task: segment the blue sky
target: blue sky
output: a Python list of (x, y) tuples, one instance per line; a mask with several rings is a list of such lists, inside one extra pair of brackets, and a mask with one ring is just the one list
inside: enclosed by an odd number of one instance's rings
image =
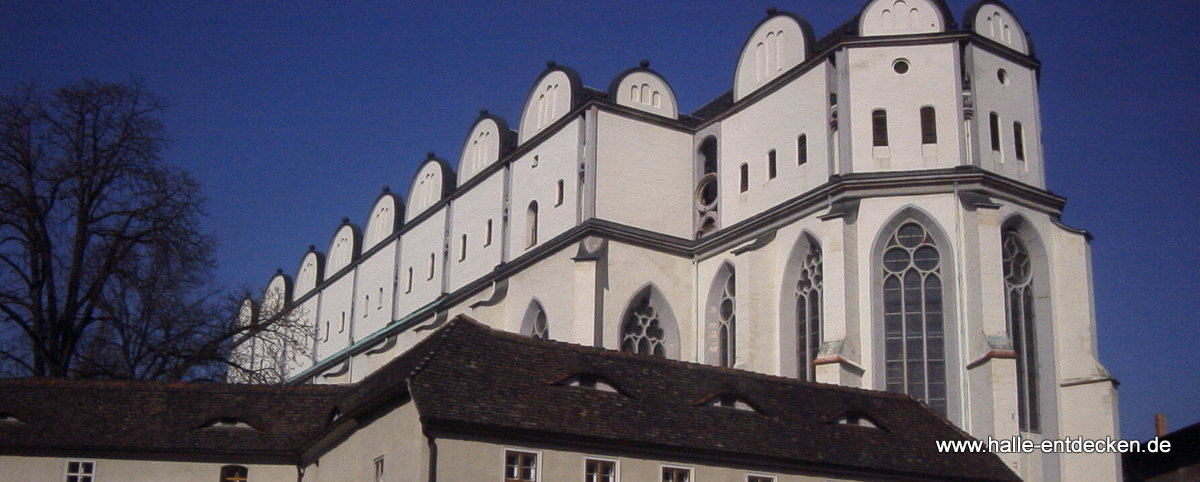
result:
[[(49, 88), (82, 78), (122, 81), (138, 77), (173, 105), (164, 118), (174, 142), (165, 159), (190, 170), (203, 185), (210, 213), (205, 226), (219, 238), (217, 280), (226, 286), (262, 286), (278, 266), (293, 274), (308, 244), (325, 250), (342, 216), (361, 223), (382, 186), (406, 193), (415, 168), (429, 150), (456, 162), (466, 131), (482, 107), (516, 124), (529, 86), (549, 58), (578, 70), (587, 85), (603, 89), (618, 74), (644, 58), (675, 87), (682, 111), (691, 111), (729, 88), (741, 43), (764, 14), (769, 2), (406, 2), (336, 4), (321, 2), (55, 2), (7, 0), (0, 2), (0, 89), (31, 81)], [(1010, 0), (1009, 4), (1032, 37), (1042, 68), (1040, 88), (1049, 188), (1068, 199), (1064, 222), (1093, 232), (1092, 255), (1101, 358), (1119, 380), (1123, 437), (1144, 438), (1152, 435), (1152, 414), (1164, 411), (1174, 429), (1200, 420), (1200, 247), (1200, 171), (1194, 143), (1200, 140), (1200, 54), (1200, 1), (1147, 2)], [(861, 2), (828, 1), (775, 1), (809, 20), (820, 37), (856, 14)], [(958, 22), (970, 2), (949, 1)]]

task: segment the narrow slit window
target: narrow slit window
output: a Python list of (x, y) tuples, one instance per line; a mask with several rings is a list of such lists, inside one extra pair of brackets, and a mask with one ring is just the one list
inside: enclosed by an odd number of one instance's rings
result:
[(430, 253), (429, 260), (429, 266), (428, 271), (427, 280), (432, 280), (434, 276), (435, 264), (435, 253)]
[(492, 243), (492, 230), (493, 222), (490, 218), (486, 221), (485, 240), (484, 246), (490, 246)]
[(807, 137), (805, 134), (801, 134), (798, 138), (797, 143), (797, 164), (800, 165), (807, 163), (808, 159), (808, 148)]
[(922, 144), (937, 144), (936, 120), (934, 107), (926, 106), (920, 109), (921, 138)]
[(363, 308), (363, 312), (362, 317), (366, 318), (368, 314), (368, 309), (370, 305), (370, 298), (369, 294), (365, 295), (364, 299)]
[(872, 112), (873, 146), (878, 147), (884, 147), (888, 146), (887, 115), (885, 110), (881, 109), (877, 109)]
[(991, 112), (989, 116), (990, 128), (990, 134), (991, 150), (999, 152), (1001, 149), (1000, 136), (999, 117), (997, 113)]
[(744, 163), (740, 165), (740, 192), (744, 192), (748, 191), (749, 184), (748, 165)]
[(414, 277), (413, 272), (413, 268), (409, 267), (407, 270), (407, 282), (406, 293), (411, 293), (413, 284), (413, 279)]
[(341, 315), (341, 321), (339, 331), (339, 333), (344, 333), (346, 326), (346, 312), (342, 310)]
[(383, 307), (383, 291), (384, 291), (383, 287), (380, 287), (378, 291), (378, 299), (376, 309), (380, 311)]
[(562, 205), (564, 200), (564, 181), (560, 179), (557, 181), (556, 196), (556, 201), (555, 206)]
[(325, 329), (324, 334), (323, 341), (328, 341), (329, 339), (329, 334), (331, 330), (330, 321), (326, 320), (325, 325)]
[(462, 233), (460, 244), (460, 262), (465, 260), (467, 255), (467, 235)]
[(1025, 161), (1025, 151), (1023, 129), (1021, 122), (1014, 122), (1013, 125), (1014, 134), (1015, 156), (1018, 161)]
[(776, 150), (772, 149), (768, 153), (768, 178), (772, 179), (776, 178), (777, 174), (777, 157)]
[(527, 248), (536, 245), (538, 241), (538, 205), (536, 201), (531, 201), (527, 210), (526, 225)]

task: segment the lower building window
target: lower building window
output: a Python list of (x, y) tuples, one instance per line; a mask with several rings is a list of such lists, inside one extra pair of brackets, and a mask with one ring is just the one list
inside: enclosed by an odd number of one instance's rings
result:
[(380, 456), (374, 460), (374, 473), (375, 475), (373, 480), (376, 482), (383, 482), (384, 478), (384, 457)]
[(747, 482), (775, 482), (775, 478), (771, 476), (749, 475), (747, 478)]
[(505, 454), (505, 482), (537, 481), (537, 455), (533, 453), (509, 450)]
[(663, 467), (662, 472), (662, 482), (691, 482), (691, 469), (685, 468), (667, 467)]
[(231, 465), (222, 467), (220, 482), (244, 482), (248, 481), (248, 468), (241, 466), (235, 466)]
[(66, 482), (94, 482), (95, 466), (94, 462), (84, 461), (67, 461)]
[(585, 482), (616, 482), (616, 467), (614, 461), (588, 459), (585, 463)]

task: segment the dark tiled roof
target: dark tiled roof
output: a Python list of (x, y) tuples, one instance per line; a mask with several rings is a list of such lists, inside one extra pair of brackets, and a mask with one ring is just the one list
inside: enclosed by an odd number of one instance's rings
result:
[[(331, 400), (341, 389), (330, 386), (259, 386), (251, 385), (35, 379), (0, 380), (0, 409), (21, 422), (0, 423), (0, 452), (33, 453), (60, 452), (102, 452), (116, 454), (188, 454), (188, 458), (231, 460), (292, 460), (296, 449), (323, 431)], [(201, 428), (219, 418), (240, 419), (254, 428)]]
[[(904, 477), (1012, 480), (1017, 477), (993, 454), (939, 454), (934, 441), (971, 438), (909, 396), (814, 383), (522, 337), (459, 319), (438, 335), (444, 339), (434, 354), (411, 379), (411, 391), (424, 420), (435, 426), (487, 429), (506, 434), (553, 435), (568, 441), (669, 451), (751, 462), (792, 465), (800, 469), (886, 473)], [(612, 382), (621, 394), (559, 385), (552, 383), (574, 373), (596, 374)], [(704, 406), (700, 403), (714, 394), (734, 394), (750, 403), (759, 412)], [(864, 414), (883, 427), (879, 429), (835, 424), (833, 420), (848, 412)]]
[[(370, 420), (379, 412), (411, 396), (424, 423), (443, 431), (497, 435), (511, 440), (548, 439), (594, 447), (664, 454), (678, 460), (693, 457), (799, 470), (917, 478), (1007, 480), (1016, 478), (997, 457), (989, 454), (938, 454), (934, 440), (970, 438), (908, 396), (813, 383), (530, 338), (494, 330), (461, 316), (360, 382), (341, 386), (274, 386), (21, 379), (0, 381), (0, 414), (10, 414), (22, 423), (0, 421), (0, 453), (58, 452), (63, 454), (108, 453), (134, 458), (170, 458), (294, 462), (335, 425), (328, 422), (336, 410), (342, 420)], [(555, 383), (574, 374), (595, 375), (615, 386), (619, 394)], [(754, 407), (753, 411), (703, 405), (712, 395), (732, 395)], [(257, 429), (200, 429), (217, 418), (240, 418)], [(834, 420), (847, 413), (863, 414), (882, 428), (837, 425)]]

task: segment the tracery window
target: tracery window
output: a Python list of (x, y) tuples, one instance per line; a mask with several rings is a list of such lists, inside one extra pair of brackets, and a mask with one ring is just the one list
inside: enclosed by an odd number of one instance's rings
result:
[(735, 299), (736, 291), (735, 287), (736, 283), (735, 274), (730, 268), (729, 274), (722, 286), (720, 298), (718, 305), (718, 338), (719, 366), (726, 367), (732, 367), (735, 359), (736, 342), (735, 338), (736, 330), (736, 303)]
[(1017, 353), (1017, 380), (1019, 427), (1021, 431), (1040, 432), (1040, 419), (1038, 407), (1039, 392), (1037, 387), (1038, 379), (1035, 323), (1031, 274), (1031, 261), (1028, 249), (1017, 233), (1009, 230), (1002, 236), (1003, 266), (1006, 300), (1006, 316), (1013, 347)]
[(531, 336), (538, 339), (549, 340), (549, 331), (547, 317), (545, 311), (540, 308), (539, 306), (533, 322)]
[(801, 376), (811, 381), (815, 379), (815, 366), (813, 361), (817, 356), (821, 341), (821, 319), (823, 299), (822, 255), (820, 247), (813, 242), (801, 267), (796, 289), (797, 309), (796, 308), (798, 334), (797, 345), (799, 352)]
[(651, 355), (665, 357), (665, 334), (656, 308), (651, 304), (650, 293), (646, 292), (635, 303), (634, 308), (630, 310), (623, 323), (621, 334), (621, 352)]
[(925, 402), (944, 417), (947, 413), (946, 370), (940, 254), (935, 242), (926, 228), (916, 221), (908, 220), (893, 233), (888, 240), (882, 256), (884, 307), (885, 365), (887, 391), (906, 393)]

